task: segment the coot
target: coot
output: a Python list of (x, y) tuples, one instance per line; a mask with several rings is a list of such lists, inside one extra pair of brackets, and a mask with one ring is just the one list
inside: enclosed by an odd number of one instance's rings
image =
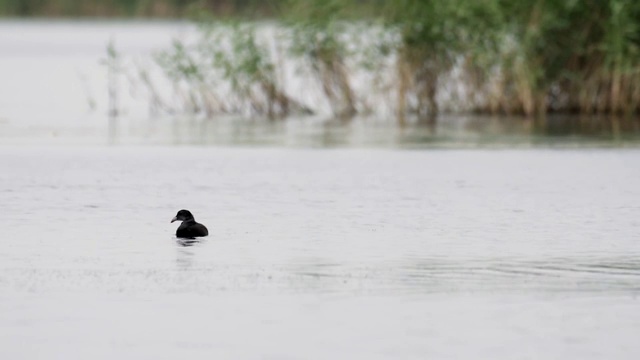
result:
[(171, 224), (175, 221), (182, 221), (176, 232), (176, 236), (180, 238), (191, 238), (207, 236), (208, 232), (207, 228), (203, 225), (196, 222), (193, 216), (189, 210), (182, 210), (178, 211), (177, 215), (171, 220)]

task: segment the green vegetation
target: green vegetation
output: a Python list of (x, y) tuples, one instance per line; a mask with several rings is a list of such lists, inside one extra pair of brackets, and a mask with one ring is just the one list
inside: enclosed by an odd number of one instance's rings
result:
[(345, 21), (337, 21), (336, 16), (340, 13), (341, 5), (339, 1), (309, 0), (309, 1), (293, 1), (290, 8), (295, 17), (289, 18), (289, 23), (292, 29), (292, 42), (290, 48), (292, 54), (301, 57), (315, 78), (321, 85), (323, 92), (327, 98), (335, 116), (342, 118), (348, 118), (356, 114), (355, 97), (349, 78), (345, 62), (348, 55), (346, 40), (340, 36), (347, 32)]
[[(221, 113), (236, 113), (250, 115), (256, 114), (265, 115), (271, 119), (283, 118), (293, 113), (310, 113), (309, 109), (285, 93), (277, 68), (275, 54), (272, 54), (266, 44), (257, 39), (255, 26), (251, 24), (232, 23), (212, 25), (208, 23), (201, 23), (200, 38), (194, 43), (189, 45), (175, 39), (172, 47), (158, 54), (156, 60), (172, 84), (177, 97), (182, 100), (184, 110), (191, 113), (204, 113), (209, 116)], [(144, 83), (149, 89), (153, 87), (146, 72), (142, 72)]]
[(202, 12), (207, 12), (220, 17), (243, 16), (268, 16), (273, 14), (275, 2), (252, 0), (82, 0), (0, 0), (0, 16), (20, 16), (71, 17), (83, 16), (98, 17), (139, 17), (172, 18), (189, 16)]
[[(203, 35), (198, 45), (191, 47), (177, 44), (161, 56), (159, 62), (174, 82), (183, 84), (194, 104), (219, 104), (207, 108), (240, 113), (248, 107), (271, 118), (288, 116), (292, 103), (299, 110), (307, 110), (301, 98), (288, 93), (279, 75), (287, 71), (280, 58), (286, 55), (298, 61), (296, 66), (307, 71), (314, 83), (318, 84), (336, 117), (348, 118), (381, 105), (380, 101), (364, 101), (372, 91), (392, 109), (400, 123), (413, 119), (431, 124), (440, 112), (447, 110), (499, 114), (518, 114), (531, 118), (542, 119), (550, 113), (616, 116), (625, 119), (637, 118), (640, 108), (640, 2), (633, 0), (476, 0), (343, 0), (274, 0), (265, 2), (239, 1), (169, 1), (179, 14), (202, 12), (195, 11), (233, 3), (235, 14), (255, 16), (266, 14), (279, 22), (271, 43), (255, 36), (255, 29), (248, 25), (230, 27), (212, 20), (203, 24)], [(236, 102), (222, 107), (212, 76), (229, 83)], [(135, 1), (130, 13), (137, 13), (149, 2)], [(355, 85), (354, 76), (370, 83), (361, 90)], [(283, 49), (285, 55), (274, 50)]]
[(460, 0), (442, 1), (418, 1), (406, 0), (399, 2), (386, 12), (388, 21), (399, 29), (401, 36), (397, 49), (400, 93), (398, 107), (401, 117), (407, 92), (413, 91), (418, 100), (418, 107), (432, 113), (438, 110), (436, 99), (441, 77), (448, 75), (457, 63), (461, 68), (469, 90), (468, 99), (474, 99), (471, 110), (498, 113), (516, 113), (540, 117), (552, 112), (594, 114), (630, 114), (638, 112), (640, 61), (638, 52), (640, 43), (640, 3), (630, 0), (555, 1), (551, 0), (528, 0), (515, 2), (492, 0), (469, 2)]

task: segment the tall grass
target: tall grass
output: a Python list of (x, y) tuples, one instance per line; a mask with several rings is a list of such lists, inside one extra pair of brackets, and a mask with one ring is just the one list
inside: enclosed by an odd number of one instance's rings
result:
[[(279, 9), (275, 35), (269, 40), (257, 35), (255, 26), (245, 22), (236, 26), (222, 25), (210, 20), (203, 28), (201, 40), (195, 45), (175, 44), (157, 59), (192, 111), (251, 113), (266, 114), (269, 118), (286, 117), (295, 108), (299, 113), (318, 109), (312, 104), (305, 104), (299, 93), (287, 88), (280, 75), (288, 70), (281, 57), (292, 58), (312, 76), (304, 81), (318, 85), (334, 116), (346, 119), (376, 107), (391, 108), (398, 122), (414, 121), (432, 123), (441, 111), (459, 111), (502, 114), (517, 114), (540, 119), (552, 113), (614, 115), (628, 118), (637, 115), (640, 109), (640, 2), (629, 0), (526, 0), (516, 1), (494, 0), (400, 0), (396, 1), (368, 0), (272, 0), (272, 9)], [(373, 93), (384, 101), (364, 101)], [(356, 76), (359, 83), (369, 81), (368, 86), (356, 86)], [(383, 35), (375, 33), (382, 25)]]
[(288, 23), (292, 30), (292, 40), (289, 51), (294, 55), (302, 58), (314, 76), (315, 80), (320, 84), (335, 116), (341, 118), (349, 118), (356, 114), (356, 100), (345, 58), (349, 56), (347, 40), (344, 36), (346, 32), (345, 22), (341, 21), (341, 13), (344, 9), (344, 2), (337, 0), (303, 0), (299, 1), (291, 1)]
[(279, 72), (282, 66), (277, 65), (279, 55), (276, 48), (272, 50), (264, 38), (258, 38), (255, 25), (247, 23), (218, 23), (202, 20), (199, 25), (201, 34), (195, 42), (190, 43), (174, 40), (172, 47), (159, 53), (155, 59), (173, 85), (174, 97), (178, 98), (183, 110), (192, 113), (203, 113), (208, 116), (224, 113), (233, 113), (247, 115), (263, 115), (270, 119), (283, 118), (291, 114), (310, 113), (310, 109), (287, 94), (284, 90)]
[[(548, 0), (528, 0), (501, 6), (504, 22), (498, 27), (503, 39), (502, 50), (494, 54), (501, 69), (493, 79), (492, 96), (497, 99), (499, 105), (494, 110), (522, 113), (531, 116), (543, 116), (548, 113), (558, 112), (592, 114), (632, 114), (638, 111), (638, 102), (640, 60), (638, 56), (640, 9), (640, 3), (627, 0), (598, 1), (594, 0), (557, 2)], [(491, 79), (484, 83), (491, 84)]]
[(114, 40), (110, 40), (106, 48), (106, 57), (100, 61), (107, 69), (107, 75), (108, 113), (109, 118), (115, 118), (119, 116), (119, 104), (118, 79), (123, 69), (121, 58), (121, 54), (117, 51)]

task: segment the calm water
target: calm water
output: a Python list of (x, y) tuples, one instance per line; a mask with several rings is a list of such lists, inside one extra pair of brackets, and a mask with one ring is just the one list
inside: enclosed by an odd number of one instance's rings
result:
[[(0, 354), (4, 358), (67, 358), (70, 354), (93, 358), (277, 358), (528, 358), (636, 359), (640, 351), (636, 335), (640, 327), (639, 197), (640, 150), (569, 150), (439, 151), (240, 149), (188, 147), (5, 147), (0, 147), (3, 244), (0, 259)], [(181, 247), (173, 236), (176, 226), (168, 222), (179, 208), (188, 208), (210, 228), (211, 236), (195, 246)]]
[[(0, 165), (1, 240), (0, 263), (0, 358), (5, 359), (213, 359), (637, 359), (640, 353), (636, 335), (640, 329), (640, 151), (637, 140), (607, 131), (576, 135), (560, 126), (553, 136), (535, 131), (527, 123), (485, 118), (446, 118), (434, 129), (396, 127), (385, 121), (358, 119), (349, 124), (328, 124), (320, 119), (293, 119), (282, 124), (230, 119), (207, 120), (148, 118), (144, 99), (122, 97), (123, 117), (110, 124), (106, 118), (106, 70), (98, 63), (110, 38), (126, 53), (143, 57), (193, 29), (182, 23), (92, 23), (0, 21), (0, 27)], [(210, 229), (210, 237), (189, 247), (176, 241), (170, 220), (181, 207), (189, 209)]]

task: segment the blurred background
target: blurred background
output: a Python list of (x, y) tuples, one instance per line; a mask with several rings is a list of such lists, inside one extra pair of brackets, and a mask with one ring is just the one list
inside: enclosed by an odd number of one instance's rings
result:
[[(638, 139), (640, 6), (625, 0), (571, 2), (482, 0), (472, 4), (462, 1), (306, 1), (286, 0), (258, 1), (99, 1), (0, 1), (2, 36), (0, 125), (4, 142), (53, 141), (132, 143), (266, 144), (314, 146), (408, 146), (437, 147), (587, 143), (591, 145), (634, 144)], [(185, 130), (178, 134), (175, 125)]]
[[(194, 359), (638, 359), (640, 272), (640, 2), (633, 0), (387, 0), (158, 0), (0, 0), (0, 249), (0, 359), (172, 359), (183, 357)], [(177, 224), (169, 222), (179, 209), (187, 209), (209, 229), (209, 237), (191, 243), (175, 238)]]

